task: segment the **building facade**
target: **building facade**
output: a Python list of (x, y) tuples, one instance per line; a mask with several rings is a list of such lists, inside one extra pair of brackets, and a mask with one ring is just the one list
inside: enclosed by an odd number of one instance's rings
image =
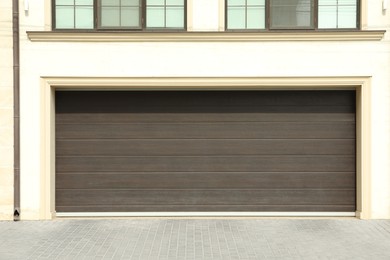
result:
[[(29, 0), (20, 2), (20, 120), (21, 124), (20, 139), (20, 206), (21, 219), (50, 219), (63, 216), (298, 216), (355, 216), (365, 219), (390, 218), (390, 39), (386, 31), (390, 26), (390, 16), (385, 2), (362, 0), (328, 1), (226, 0), (116, 0)], [(1, 187), (0, 218), (11, 219), (13, 211), (12, 64), (2, 62), (0, 150), (3, 154), (0, 160)], [(1, 55), (12, 61), (10, 6), (1, 6), (3, 25)]]

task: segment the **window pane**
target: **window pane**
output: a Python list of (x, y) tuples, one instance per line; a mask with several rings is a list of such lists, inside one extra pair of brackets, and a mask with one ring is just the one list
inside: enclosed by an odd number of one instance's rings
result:
[(356, 6), (357, 4), (357, 0), (338, 0), (338, 4), (341, 6), (343, 5), (347, 5)]
[(311, 8), (312, 10), (311, 1), (309, 0), (298, 0), (298, 4), (296, 6), (297, 22), (297, 26), (311, 26)]
[(324, 5), (333, 5), (333, 6), (337, 5), (338, 0), (318, 0), (318, 4), (319, 6)]
[(228, 1), (227, 5), (229, 6), (236, 5), (240, 5), (244, 6), (246, 5), (246, 1), (244, 0), (228, 0)]
[(121, 10), (121, 26), (132, 27), (140, 27), (139, 8), (140, 7), (122, 7)]
[(245, 29), (246, 25), (245, 20), (245, 7), (229, 7), (228, 12), (228, 26), (227, 24), (228, 29)]
[(120, 11), (119, 7), (102, 7), (101, 10), (101, 26), (104, 27), (116, 27), (120, 26)]
[(74, 7), (72, 6), (57, 6), (56, 9), (56, 28), (61, 29), (73, 29), (74, 27)]
[(75, 0), (56, 0), (56, 6), (61, 5), (74, 5)]
[(309, 28), (313, 27), (312, 10), (313, 0), (271, 0), (271, 9), (270, 13), (271, 19), (271, 27), (276, 28)]
[(247, 12), (247, 29), (264, 29), (265, 27), (265, 8), (263, 7), (248, 7)]
[(91, 6), (76, 6), (75, 15), (76, 13), (76, 23), (75, 28), (82, 29), (91, 29), (94, 27), (93, 22), (93, 7)]
[(318, 15), (318, 28), (337, 28), (337, 7), (335, 6), (319, 6)]
[(104, 6), (119, 6), (120, 4), (120, 0), (101, 0), (101, 5)]
[(78, 5), (88, 5), (93, 6), (93, 0), (75, 0), (75, 4)]
[(184, 6), (184, 0), (166, 0), (166, 5), (179, 5)]
[(356, 28), (356, 7), (354, 6), (339, 6), (338, 15), (338, 28)]
[(147, 0), (147, 5), (165, 5), (165, 1), (163, 0)]
[(122, 6), (140, 6), (140, 0), (122, 0), (121, 3)]
[(166, 12), (166, 27), (175, 28), (184, 28), (184, 8), (182, 7), (167, 7)]
[(248, 6), (251, 5), (258, 5), (265, 6), (265, 0), (247, 0), (247, 4)]
[(165, 27), (164, 7), (148, 7), (147, 10), (147, 27)]

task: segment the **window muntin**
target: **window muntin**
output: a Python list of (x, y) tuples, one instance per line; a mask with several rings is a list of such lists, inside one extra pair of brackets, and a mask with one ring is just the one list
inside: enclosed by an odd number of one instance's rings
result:
[[(226, 30), (270, 29), (338, 29), (355, 29), (359, 28), (358, 15), (359, 0), (225, 0), (226, 8)], [(250, 7), (255, 5), (263, 7), (261, 11), (252, 12), (251, 16), (248, 15)]]
[(130, 30), (157, 29), (167, 29), (184, 30), (186, 25), (185, 19), (186, 5), (186, 0), (54, 0), (54, 12), (53, 29), (126, 29)]

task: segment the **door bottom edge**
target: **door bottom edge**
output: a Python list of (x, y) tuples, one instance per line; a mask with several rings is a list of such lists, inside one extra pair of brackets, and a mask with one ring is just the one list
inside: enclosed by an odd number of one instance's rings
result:
[(356, 212), (56, 212), (55, 215), (57, 217), (356, 217)]

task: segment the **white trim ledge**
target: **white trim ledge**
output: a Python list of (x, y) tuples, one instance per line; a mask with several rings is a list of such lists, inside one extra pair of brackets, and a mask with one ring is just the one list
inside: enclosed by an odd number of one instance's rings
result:
[(283, 41), (379, 41), (384, 38), (385, 30), (364, 30), (360, 31), (297, 31), (293, 32), (289, 31), (263, 32), (178, 32), (89, 32), (76, 32), (68, 31), (64, 32), (54, 31), (28, 31), (27, 35), (30, 41), (35, 42), (250, 42)]
[(57, 212), (55, 217), (353, 217), (357, 216), (355, 212), (65, 212)]

